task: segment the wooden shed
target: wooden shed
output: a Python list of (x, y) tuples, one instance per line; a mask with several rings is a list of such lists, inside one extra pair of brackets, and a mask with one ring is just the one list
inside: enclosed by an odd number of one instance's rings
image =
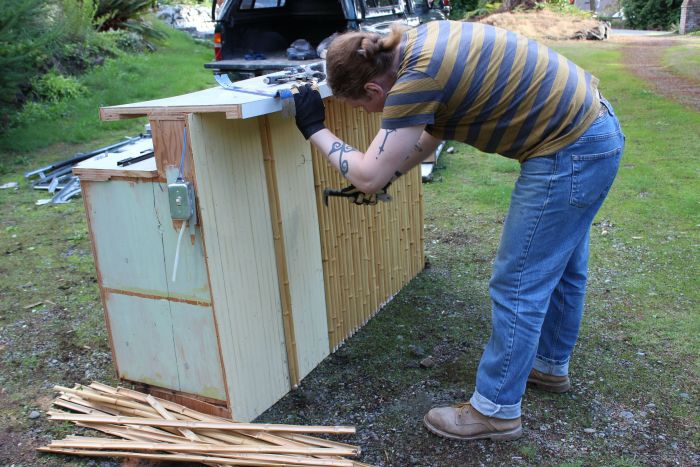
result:
[[(101, 119), (110, 120), (147, 116), (152, 128), (155, 158), (120, 168), (112, 156), (86, 161), (73, 171), (80, 176), (100, 288), (115, 366), (120, 379), (144, 385), (149, 391), (212, 413), (245, 421), (252, 420), (287, 393), (322, 360), (341, 345), (423, 268), (423, 196), (419, 167), (399, 179), (389, 188), (394, 200), (374, 206), (356, 206), (341, 198), (332, 198), (326, 208), (321, 197), (325, 187), (339, 188), (347, 184), (298, 132), (293, 119), (283, 117), (279, 99), (214, 88), (181, 96), (100, 109)], [(327, 125), (349, 144), (365, 149), (378, 130), (379, 116), (354, 109), (330, 97), (328, 87), (322, 86), (327, 112)], [(188, 225), (180, 247), (176, 281), (171, 281), (181, 222), (171, 219), (167, 184), (177, 177), (183, 142), (183, 128), (187, 132), (184, 174), (194, 185), (196, 196), (196, 222)], [(242, 83), (253, 88), (266, 88), (259, 77)]]

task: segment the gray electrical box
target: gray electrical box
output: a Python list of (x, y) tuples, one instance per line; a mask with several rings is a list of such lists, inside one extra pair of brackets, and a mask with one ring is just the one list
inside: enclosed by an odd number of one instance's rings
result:
[(183, 180), (179, 180), (168, 185), (169, 198), (171, 217), (174, 220), (187, 220), (193, 217), (195, 209), (194, 198), (194, 189), (192, 183)]

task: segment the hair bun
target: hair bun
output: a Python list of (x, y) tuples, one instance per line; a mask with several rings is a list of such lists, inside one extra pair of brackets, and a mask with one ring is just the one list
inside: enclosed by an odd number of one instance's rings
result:
[(373, 60), (375, 56), (382, 52), (384, 48), (382, 38), (377, 34), (370, 34), (363, 38), (360, 44), (360, 47), (357, 51), (357, 53), (369, 60)]

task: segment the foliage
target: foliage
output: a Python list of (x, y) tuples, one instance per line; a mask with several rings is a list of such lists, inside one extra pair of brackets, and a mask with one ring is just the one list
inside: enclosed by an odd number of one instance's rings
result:
[(682, 0), (622, 0), (622, 4), (628, 27), (637, 29), (669, 30), (674, 24), (679, 22)]
[(450, 18), (459, 20), (464, 18), (467, 12), (476, 9), (479, 2), (479, 0), (452, 0), (450, 3), (451, 9), (450, 14)]
[(36, 67), (57, 34), (56, 30), (51, 31), (51, 21), (48, 20), (51, 4), (43, 0), (5, 0), (0, 11), (0, 79), (0, 113), (3, 117), (0, 121), (0, 128), (4, 127), (9, 109), (16, 105), (22, 87), (26, 87), (30, 78), (35, 74)]
[(103, 31), (124, 29), (138, 34), (145, 38), (148, 42), (149, 47), (153, 48), (152, 43), (164, 39), (164, 34), (156, 28), (145, 17), (155, 2), (152, 0), (97, 0), (96, 18), (98, 18), (99, 24), (98, 29)]
[[(59, 100), (74, 98), (75, 82), (70, 76), (78, 76), (97, 65), (103, 64), (107, 58), (114, 57), (125, 51), (132, 54), (155, 49), (154, 43), (166, 37), (164, 30), (154, 26), (146, 17), (153, 0), (7, 0), (0, 9), (0, 76), (0, 133), (5, 132), (10, 124), (35, 120), (45, 113), (56, 114)], [(17, 115), (17, 110), (31, 99), (45, 101), (43, 108), (41, 102), (30, 106), (24, 116)]]
[(559, 13), (569, 15), (580, 16), (584, 16), (588, 17), (593, 14), (589, 11), (583, 10), (579, 8), (574, 4), (569, 2), (569, 0), (545, 0), (536, 4), (536, 8), (541, 9), (545, 9)]
[(500, 9), (502, 4), (499, 2), (493, 2), (489, 0), (478, 0), (476, 5), (474, 9), (465, 13), (465, 18), (485, 16), (496, 12)]
[(64, 99), (71, 98), (75, 98), (85, 93), (86, 88), (73, 77), (63, 76), (51, 70), (50, 72), (34, 80), (33, 85), (33, 92), (38, 99), (50, 102), (57, 102)]
[(10, 118), (10, 125), (0, 139), (0, 159), (9, 153), (40, 150), (48, 145), (59, 143), (72, 144), (94, 140), (98, 138), (119, 139), (125, 134), (141, 132), (143, 122), (137, 119), (106, 123), (100, 122), (97, 113), (100, 106), (114, 105), (176, 95), (214, 85), (211, 74), (201, 65), (210, 59), (210, 46), (197, 43), (185, 33), (173, 31), (159, 21), (156, 26), (162, 33), (167, 35), (166, 40), (155, 54), (130, 54), (122, 53), (112, 58), (107, 58), (102, 66), (92, 68), (75, 79), (86, 91), (76, 97), (66, 97), (55, 102), (41, 101), (27, 103), (23, 110)]

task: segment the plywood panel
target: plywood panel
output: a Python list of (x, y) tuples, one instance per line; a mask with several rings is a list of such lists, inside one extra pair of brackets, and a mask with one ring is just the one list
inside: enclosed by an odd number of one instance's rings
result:
[(315, 201), (313, 166), (310, 146), (297, 129), (293, 119), (282, 117), (279, 113), (269, 117), (269, 126), (272, 130), (270, 139), (274, 158), (281, 211), (286, 262), (290, 287), (294, 328), (300, 379), (307, 374), (330, 353), (326, 310), (318, 217)]
[(178, 233), (170, 218), (167, 185), (159, 183), (120, 181), (113, 180), (109, 182), (83, 182), (84, 189), (89, 192), (89, 208), (96, 253), (100, 267), (103, 287), (148, 295), (206, 304), (210, 301), (208, 282), (200, 229), (191, 229), (183, 239), (180, 252), (177, 280), (174, 284), (171, 280)]
[(167, 285), (165, 277), (162, 236), (154, 206), (153, 184), (148, 182), (109, 181), (84, 183), (83, 187), (89, 192), (91, 225), (95, 242), (95, 251), (101, 272), (103, 287), (124, 290), (153, 295), (167, 295)]
[(170, 310), (173, 321), (173, 336), (179, 379), (179, 390), (188, 393), (220, 400), (227, 400), (217, 343), (217, 339), (213, 316), (213, 312), (211, 308), (176, 302), (169, 302)]
[(112, 334), (113, 349), (119, 368), (121, 378), (176, 390), (180, 387), (177, 359), (173, 343), (172, 320), (167, 300), (152, 300), (120, 294), (106, 293), (105, 304)]
[(189, 122), (196, 177), (200, 189), (198, 194), (211, 283), (211, 290), (233, 415), (237, 419), (243, 421), (251, 420), (283, 396), (290, 388), (286, 357), (279, 291), (259, 129), (256, 121), (227, 121), (222, 114), (191, 115)]
[(211, 308), (180, 303), (107, 292), (106, 297), (106, 309), (112, 332), (115, 356), (119, 363), (120, 377), (124, 379), (220, 400), (226, 400), (221, 364), (215, 344), (216, 338)]

